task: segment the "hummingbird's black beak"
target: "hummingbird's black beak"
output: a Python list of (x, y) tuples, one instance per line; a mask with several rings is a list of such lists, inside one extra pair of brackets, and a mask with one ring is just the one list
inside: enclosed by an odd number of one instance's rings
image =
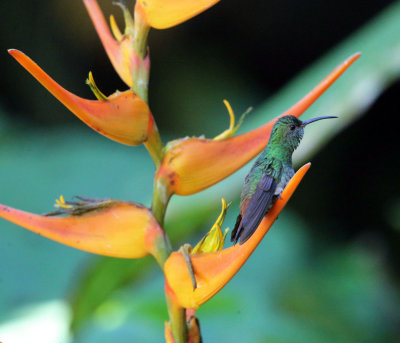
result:
[(310, 119), (306, 121), (303, 121), (301, 125), (301, 127), (304, 127), (309, 124), (316, 121), (324, 119), (337, 118), (339, 117), (333, 116), (322, 116), (324, 117), (319, 117)]

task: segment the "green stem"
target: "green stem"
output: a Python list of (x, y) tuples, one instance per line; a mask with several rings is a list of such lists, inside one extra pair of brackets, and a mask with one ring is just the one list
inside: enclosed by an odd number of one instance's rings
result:
[[(174, 343), (186, 343), (188, 330), (186, 320), (186, 309), (177, 304), (169, 295), (166, 291), (166, 299), (169, 316), (170, 321), (169, 321), (174, 340)], [(166, 184), (161, 180), (163, 179), (155, 179), (152, 207), (152, 212), (155, 217), (161, 226), (163, 226), (164, 219), (169, 200), (171, 195)], [(167, 234), (163, 235), (163, 241), (158, 242), (156, 248), (157, 254), (156, 258), (162, 269), (164, 269), (164, 265), (167, 258), (168, 258), (172, 251)]]
[(147, 39), (150, 28), (147, 24), (142, 18), (140, 14), (140, 12), (135, 11), (134, 18), (134, 48), (139, 58), (143, 59), (146, 57), (147, 53)]
[[(138, 64), (135, 71), (133, 69), (133, 90), (146, 102), (148, 102), (148, 87), (150, 66), (150, 62), (147, 49), (147, 39), (150, 28), (147, 24), (141, 17), (139, 12), (135, 11), (134, 18), (134, 39), (133, 46), (138, 58)], [(171, 329), (175, 343), (186, 343), (188, 330), (186, 320), (186, 309), (177, 304), (167, 293), (166, 297)], [(152, 206), (152, 210), (153, 214), (162, 228), (167, 207), (171, 195), (166, 184), (163, 181), (156, 178), (153, 195)], [(163, 155), (163, 147), (161, 139), (155, 123), (149, 135), (148, 140), (144, 143), (150, 154), (155, 164), (157, 173), (162, 161)], [(155, 257), (161, 268), (164, 269), (164, 265), (172, 250), (167, 234), (165, 232), (156, 243), (156, 252)]]
[(150, 28), (145, 21), (141, 18), (140, 13), (135, 11), (134, 18), (134, 38), (133, 47), (136, 53), (138, 59), (137, 63), (138, 63), (137, 67), (133, 69), (133, 90), (146, 102), (148, 102), (148, 87), (150, 67), (150, 62), (147, 49), (147, 39)]
[(155, 181), (154, 188), (152, 205), (151, 209), (153, 214), (161, 226), (163, 226), (166, 209), (171, 195), (166, 184), (161, 180), (156, 178)]
[(179, 306), (166, 292), (166, 298), (168, 309), (169, 316), (170, 320), (170, 326), (174, 340), (174, 343), (187, 343), (188, 330), (186, 320), (186, 309)]
[(144, 143), (144, 144), (152, 158), (154, 162), (156, 169), (157, 170), (158, 170), (161, 164), (164, 154), (162, 141), (157, 128), (154, 122), (154, 126), (153, 129), (150, 133), (148, 139)]
[[(151, 209), (154, 216), (159, 223), (162, 228), (163, 226), (166, 209), (170, 198), (170, 194), (166, 185), (157, 179), (155, 179), (154, 189), (153, 196), (152, 205)], [(155, 257), (162, 270), (164, 269), (164, 265), (172, 250), (168, 235), (164, 231), (164, 235), (160, 236), (160, 238), (155, 244), (155, 249), (156, 253)]]
[[(147, 39), (150, 28), (142, 18), (139, 12), (135, 11), (133, 24), (127, 24), (130, 16), (126, 16), (127, 27), (133, 27), (133, 48), (136, 54), (137, 59), (136, 61), (137, 65), (132, 69), (133, 90), (140, 96), (142, 100), (148, 103), (148, 88), (150, 68), (150, 61), (147, 49)], [(163, 146), (156, 124), (154, 123), (148, 139), (144, 144), (149, 152), (154, 162), (157, 170), (161, 163), (163, 155)]]

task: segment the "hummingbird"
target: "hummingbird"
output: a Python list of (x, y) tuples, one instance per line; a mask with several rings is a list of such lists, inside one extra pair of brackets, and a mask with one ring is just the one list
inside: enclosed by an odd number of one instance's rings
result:
[(241, 195), (240, 212), (237, 218), (236, 223), (231, 235), (231, 240), (235, 245), (239, 239), (241, 245), (250, 238), (257, 228), (264, 217), (268, 212), (276, 201), (287, 184), (294, 175), (292, 163), (292, 155), (294, 151), (298, 146), (304, 134), (304, 127), (309, 124), (322, 119), (337, 118), (336, 116), (327, 116), (314, 118), (303, 122), (291, 114), (280, 118), (276, 121), (272, 129), (269, 141), (265, 149), (258, 157), (245, 179)]

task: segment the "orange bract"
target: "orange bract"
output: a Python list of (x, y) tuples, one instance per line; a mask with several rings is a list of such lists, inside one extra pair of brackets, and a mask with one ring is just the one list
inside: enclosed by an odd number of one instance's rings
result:
[(196, 309), (223, 288), (228, 282), (239, 270), (260, 242), (274, 222), (288, 201), (309, 168), (311, 164), (305, 164), (294, 176), (290, 181), (275, 204), (263, 220), (260, 225), (250, 239), (243, 244), (237, 244), (231, 247), (217, 252), (191, 255), (191, 260), (197, 283), (197, 287), (194, 291), (192, 283), (183, 255), (179, 252), (173, 252), (165, 263), (166, 289), (173, 294), (182, 307)]
[(137, 0), (135, 10), (143, 13), (144, 18), (151, 27), (159, 29), (164, 29), (172, 27), (181, 23), (199, 14), (219, 2), (219, 0)]
[[(215, 140), (200, 138), (187, 138), (171, 142), (164, 157), (162, 164), (156, 177), (167, 185), (171, 194), (188, 195), (198, 192), (209, 187), (222, 180), (243, 166), (259, 153), (266, 147), (275, 119), (260, 127), (245, 134), (221, 140)], [(355, 54), (346, 60), (334, 70), (308, 94), (288, 110), (278, 117), (289, 114), (298, 117), (332, 84), (361, 54)]]
[(112, 206), (80, 216), (58, 217), (53, 217), (38, 215), (22, 211), (0, 204), (0, 217), (1, 217), (34, 232), (56, 241), (91, 253), (122, 258), (138, 258), (155, 253), (155, 241), (164, 233), (152, 215), (150, 210), (141, 205), (120, 202)]
[(131, 145), (137, 145), (146, 141), (154, 128), (154, 121), (147, 104), (135, 93), (130, 90), (123, 92), (118, 92), (108, 97), (107, 100), (88, 100), (77, 96), (64, 89), (42, 70), (39, 66), (23, 53), (17, 50), (9, 50), (9, 53), (51, 93), (73, 113), (90, 127), (107, 137), (120, 143)]

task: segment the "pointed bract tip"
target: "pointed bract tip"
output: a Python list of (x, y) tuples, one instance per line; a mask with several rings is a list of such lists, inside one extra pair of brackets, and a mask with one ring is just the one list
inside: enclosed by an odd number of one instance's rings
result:
[(347, 65), (350, 65), (351, 64), (361, 56), (361, 53), (359, 52), (357, 52), (347, 58), (344, 63)]

